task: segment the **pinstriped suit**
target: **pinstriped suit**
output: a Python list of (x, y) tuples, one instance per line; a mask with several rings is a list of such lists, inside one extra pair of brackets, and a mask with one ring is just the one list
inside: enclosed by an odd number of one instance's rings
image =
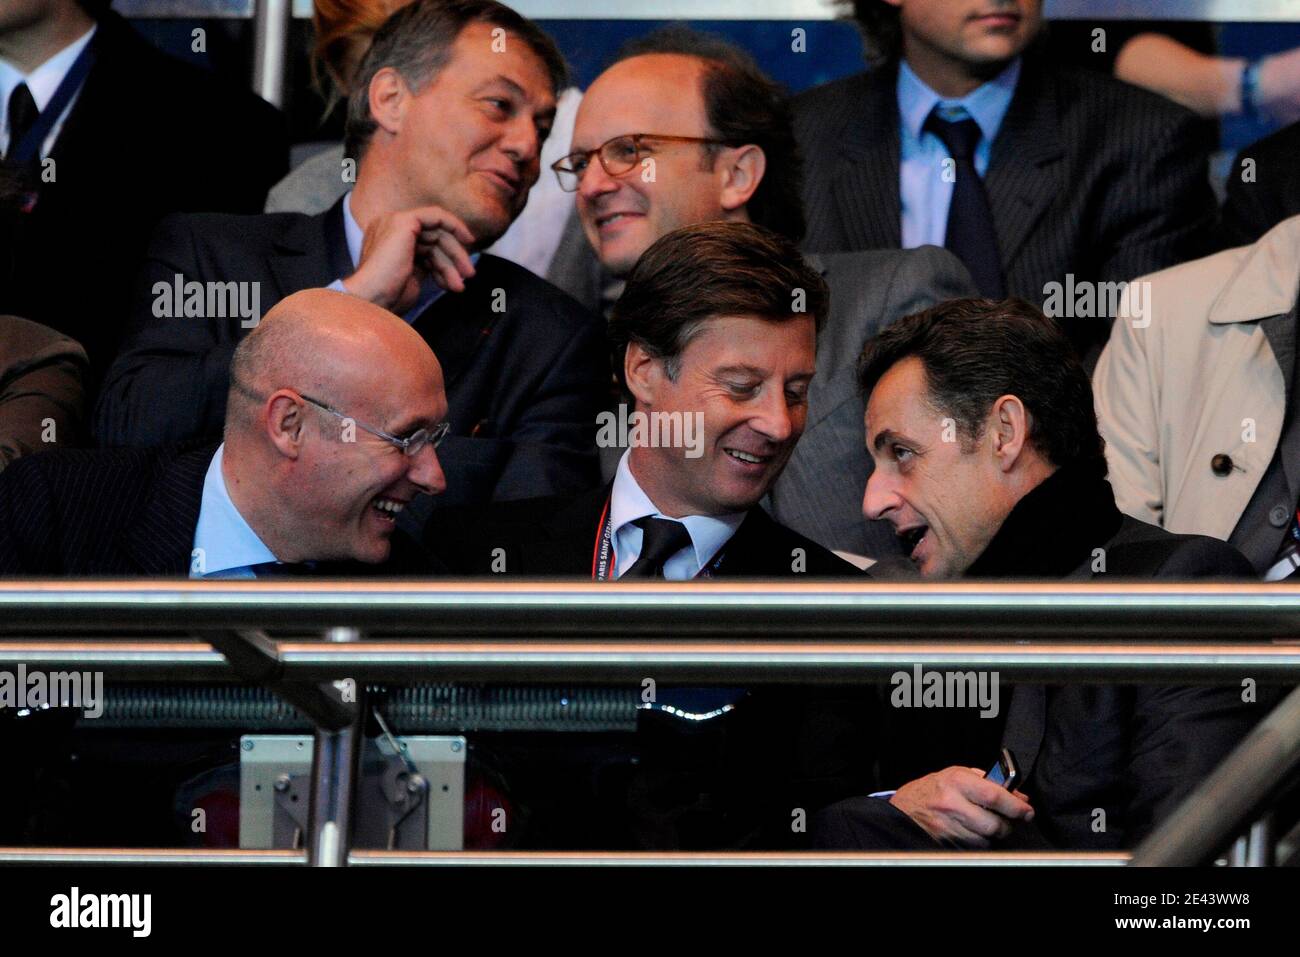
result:
[[(1073, 273), (1076, 281), (1125, 281), (1203, 254), (1217, 212), (1208, 179), (1207, 152), (1191, 113), (1161, 98), (1096, 73), (1050, 66), (1039, 49), (1026, 52), (1017, 90), (993, 145), (986, 181), (1009, 294), (1042, 304), (1046, 285)], [(895, 67), (857, 75), (807, 91), (794, 99), (795, 131), (806, 161), (804, 198), (808, 220), (807, 252), (830, 252), (900, 247), (901, 231), (899, 119)], [(1080, 349), (1104, 342), (1109, 324), (1087, 319), (1064, 323)]]
[[(182, 577), (188, 575), (206, 471), (217, 446), (206, 444), (158, 450), (60, 450), (22, 458), (0, 473), (0, 577), (119, 576)], [(390, 561), (376, 566), (350, 562), (321, 563), (316, 570), (320, 576), (430, 573), (441, 569), (401, 532), (395, 530)]]

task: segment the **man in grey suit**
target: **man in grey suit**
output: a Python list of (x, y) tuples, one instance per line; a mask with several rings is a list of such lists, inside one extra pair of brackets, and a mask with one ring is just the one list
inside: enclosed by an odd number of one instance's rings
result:
[[(553, 165), (563, 188), (576, 193), (578, 214), (590, 244), (608, 274), (624, 278), (653, 241), (679, 227), (712, 220), (750, 221), (767, 227), (797, 243), (804, 237), (805, 221), (800, 193), (802, 166), (785, 97), (744, 52), (718, 39), (675, 27), (636, 42), (590, 86), (578, 111), (571, 153)], [(853, 372), (864, 343), (894, 320), (945, 299), (973, 294), (974, 286), (963, 264), (949, 252), (932, 247), (827, 256), (810, 260), (831, 286), (831, 314), (818, 339), (816, 376), (809, 391), (808, 428), (766, 503), (777, 520), (829, 548), (873, 558), (900, 552), (888, 523), (867, 523), (861, 514), (861, 502), (870, 463), (864, 448), (862, 399)]]

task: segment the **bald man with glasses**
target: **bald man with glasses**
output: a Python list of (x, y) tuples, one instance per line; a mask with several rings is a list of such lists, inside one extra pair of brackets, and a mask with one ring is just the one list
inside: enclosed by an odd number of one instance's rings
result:
[(0, 576), (177, 576), (248, 579), (294, 575), (423, 574), (440, 568), (396, 527), (399, 514), (421, 495), (439, 495), (447, 487), (436, 449), (450, 429), (440, 364), (418, 333), (392, 313), (351, 295), (327, 290), (307, 290), (287, 297), (241, 342), (233, 357), (223, 442), (146, 452), (121, 450), (54, 452), (23, 459), (0, 475)]

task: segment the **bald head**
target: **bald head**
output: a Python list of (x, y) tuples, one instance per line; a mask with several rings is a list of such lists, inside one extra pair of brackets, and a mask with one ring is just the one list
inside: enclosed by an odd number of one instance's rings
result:
[(231, 387), (228, 403), (227, 438), (233, 428), (257, 424), (257, 411), (263, 399), (279, 388), (289, 388), (312, 396), (334, 406), (381, 418), (391, 414), (393, 402), (400, 400), (404, 381), (435, 382), (442, 391), (440, 366), (423, 338), (394, 314), (356, 296), (325, 289), (302, 290), (278, 302), (236, 349), (231, 366)]
[(447, 418), (448, 410), (439, 363), (420, 335), (392, 313), (350, 294), (316, 289), (296, 293), (277, 304), (239, 345), (232, 361), (222, 471), (232, 502), (280, 561), (356, 560), (375, 563), (387, 557), (396, 515), (419, 494), (439, 494), (446, 485), (432, 442), (416, 439), (434, 432)]

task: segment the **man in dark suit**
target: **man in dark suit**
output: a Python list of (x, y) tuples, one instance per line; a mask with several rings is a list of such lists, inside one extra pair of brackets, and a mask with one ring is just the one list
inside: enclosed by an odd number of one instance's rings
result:
[(1300, 178), (1295, 171), (1295, 159), (1300, 153), (1300, 121), (1289, 125), (1246, 147), (1238, 153), (1226, 179), (1226, 193), (1220, 227), (1216, 232), (1217, 248), (1225, 249), (1252, 244), (1279, 223), (1300, 213)]
[[(893, 524), (921, 574), (927, 578), (1061, 579), (1250, 577), (1250, 564), (1228, 544), (1207, 537), (1175, 535), (1122, 515), (1114, 504), (1087, 377), (1055, 325), (1024, 301), (955, 300), (893, 324), (870, 344), (863, 356), (861, 384), (867, 395), (867, 435), (876, 467), (866, 489), (864, 511)], [(849, 799), (823, 811), (813, 832), (820, 847), (935, 848), (938, 842), (969, 846), (1049, 846), (1099, 850), (1129, 846), (1140, 839), (1209, 773), (1260, 715), (1242, 699), (1240, 687), (1070, 686), (1016, 685), (1005, 713), (996, 703), (983, 717), (987, 750), (960, 755), (961, 764), (915, 778), (893, 776), (904, 762), (892, 754), (882, 762), (882, 780), (907, 780), (893, 793)], [(880, 740), (908, 747), (921, 738), (906, 696), (895, 698)], [(998, 738), (1017, 757), (1022, 782), (1014, 792), (985, 779), (971, 764), (987, 767), (995, 763)], [(941, 708), (939, 733), (960, 717)]]
[[(1207, 152), (1191, 113), (1161, 98), (1096, 73), (1058, 66), (1034, 42), (1042, 24), (1040, 0), (857, 0), (852, 4), (874, 58), (872, 71), (815, 88), (794, 99), (795, 131), (809, 166), (804, 191), (808, 222), (807, 251), (815, 252), (945, 245), (969, 265), (981, 294), (994, 298), (1012, 294), (1040, 304), (1052, 298), (1053, 283), (1065, 290), (1087, 283), (1125, 281), (1200, 254), (1216, 212), (1208, 181)], [(1104, 341), (1108, 312), (1094, 305), (1059, 312), (1076, 346), (1086, 353)]]
[[(634, 408), (603, 414), (599, 439), (628, 445), (611, 484), (589, 493), (524, 501), (434, 518), (427, 530), (427, 543), (452, 570), (477, 574), (554, 575), (609, 580), (625, 577), (683, 579), (718, 576), (786, 577), (854, 574), (851, 566), (768, 517), (758, 504), (781, 472), (804, 428), (808, 388), (815, 372), (816, 332), (828, 309), (827, 287), (786, 238), (748, 223), (706, 222), (678, 229), (658, 240), (640, 257), (615, 308), (609, 329), (623, 384), (633, 398)], [(800, 311), (792, 310), (792, 289), (805, 292)]]
[[(554, 165), (563, 187), (575, 190), (578, 213), (590, 243), (607, 273), (622, 280), (651, 243), (679, 226), (711, 220), (748, 221), (770, 228), (796, 243), (804, 236), (804, 219), (800, 192), (803, 170), (785, 95), (744, 52), (721, 39), (674, 27), (634, 42), (587, 90), (575, 122), (573, 152)], [(976, 292), (964, 267), (951, 253), (932, 247), (814, 257), (809, 261), (825, 278), (831, 290), (831, 311), (819, 335), (816, 376), (808, 394), (807, 428), (766, 504), (777, 521), (830, 548), (874, 558), (897, 554), (894, 538), (884, 523), (864, 523), (860, 506), (869, 461), (864, 453), (861, 395), (856, 386), (854, 364), (868, 338), (895, 319), (946, 299)], [(618, 454), (606, 449), (610, 470)], [(656, 175), (642, 176), (650, 162)]]
[(22, 315), (66, 334), (84, 345), (92, 365), (91, 395), (120, 344), (132, 280), (145, 251), (152, 228), (167, 214), (182, 211), (254, 212), (260, 209), (270, 186), (287, 171), (288, 145), (283, 115), (253, 94), (225, 86), (210, 73), (161, 53), (103, 3), (95, 4), (93, 17), (74, 0), (9, 0), (0, 12), (0, 155), (21, 180), (0, 207), (0, 311)]
[(378, 568), (390, 573), (428, 572), (436, 567), (396, 527), (396, 517), (418, 494), (438, 495), (446, 485), (434, 449), (446, 431), (446, 404), (438, 362), (418, 334), (390, 313), (354, 297), (325, 290), (307, 290), (283, 300), (242, 343), (234, 355), (229, 413), (222, 444), (151, 450), (56, 451), (25, 458), (0, 473), (0, 576), (168, 576), (256, 578), (298, 574), (356, 575)]
[[(421, 0), (395, 13), (374, 38), (349, 105), (348, 155), (359, 158), (355, 188), (324, 215), (196, 216), (171, 219), (158, 230), (142, 277), (130, 339), (110, 371), (97, 413), (97, 434), (106, 445), (149, 445), (214, 434), (221, 427), (230, 353), (256, 319), (255, 312), (300, 289), (327, 286), (352, 293), (405, 317), (438, 355), (446, 377), (452, 431), (443, 451), (453, 500), (465, 503), (581, 489), (597, 483), (593, 430), (608, 367), (601, 323), (549, 284), (505, 260), (472, 252), (490, 244), (518, 215), (539, 172), (539, 150), (551, 122), (565, 67), (554, 45), (535, 25), (491, 0)], [(212, 296), (230, 288), (239, 292), (222, 298), (214, 312)]]

